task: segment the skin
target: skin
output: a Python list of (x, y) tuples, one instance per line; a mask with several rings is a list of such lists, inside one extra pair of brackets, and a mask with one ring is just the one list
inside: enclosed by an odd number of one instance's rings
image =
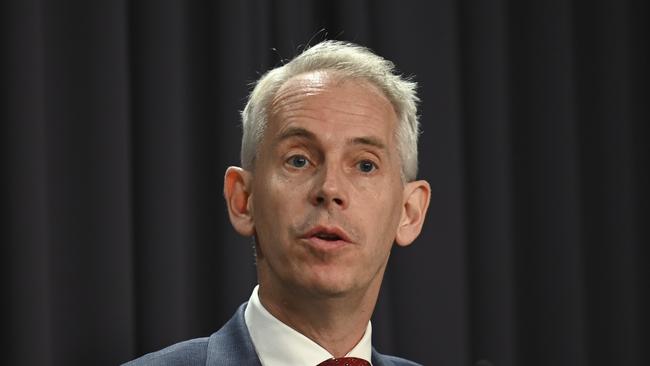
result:
[[(270, 107), (269, 123), (261, 142), (253, 172), (232, 166), (226, 171), (224, 191), (232, 224), (241, 235), (257, 237), (257, 266), (260, 299), (265, 308), (280, 320), (316, 342), (336, 357), (342, 357), (356, 345), (363, 335), (376, 303), (382, 279), (393, 244), (407, 246), (419, 235), (429, 203), (430, 187), (426, 181), (403, 182), (395, 132), (397, 117), (391, 104), (381, 91), (370, 83), (356, 79), (343, 79), (330, 72), (311, 72), (291, 78), (278, 91)], [(334, 230), (346, 240), (328, 241), (309, 235), (321, 229)]]

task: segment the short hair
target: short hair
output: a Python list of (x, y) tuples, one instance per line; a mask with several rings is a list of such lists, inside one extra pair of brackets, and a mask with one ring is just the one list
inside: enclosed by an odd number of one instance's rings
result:
[(404, 181), (416, 180), (418, 165), (418, 155), (417, 144), (420, 131), (417, 110), (419, 99), (416, 92), (417, 83), (396, 73), (395, 67), (393, 63), (375, 54), (367, 48), (352, 43), (327, 40), (308, 48), (289, 62), (266, 73), (256, 82), (254, 88), (242, 113), (243, 132), (241, 150), (241, 164), (244, 169), (253, 170), (258, 148), (267, 126), (270, 106), (278, 90), (290, 79), (304, 73), (320, 71), (331, 71), (344, 78), (357, 78), (365, 80), (379, 88), (385, 95), (392, 105), (398, 118), (396, 132), (397, 148), (401, 161), (401, 174)]

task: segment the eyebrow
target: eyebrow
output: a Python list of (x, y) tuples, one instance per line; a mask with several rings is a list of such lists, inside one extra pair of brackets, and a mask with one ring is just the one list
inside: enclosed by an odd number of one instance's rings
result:
[[(278, 142), (280, 142), (293, 137), (297, 137), (304, 138), (309, 140), (316, 141), (317, 139), (316, 134), (308, 130), (301, 127), (289, 127), (281, 132), (275, 139)], [(386, 150), (386, 146), (384, 142), (377, 138), (372, 136), (364, 136), (348, 139), (347, 142), (348, 144), (357, 145), (365, 145), (374, 147), (379, 149)]]
[(366, 145), (376, 147), (376, 148), (386, 150), (386, 146), (382, 141), (375, 137), (369, 136), (365, 136), (367, 137), (358, 137), (348, 140), (350, 144), (351, 143), (355, 145)]

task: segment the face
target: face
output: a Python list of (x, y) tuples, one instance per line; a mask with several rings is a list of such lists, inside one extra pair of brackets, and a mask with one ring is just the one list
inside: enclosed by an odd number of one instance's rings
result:
[(251, 183), (250, 207), (258, 249), (258, 275), (262, 286), (309, 292), (313, 295), (334, 296), (365, 290), (372, 286), (379, 287), (403, 210), (404, 188), (395, 134), (397, 119), (393, 106), (375, 86), (361, 80), (340, 80), (321, 71), (294, 77), (279, 90), (271, 105), (268, 125), (259, 148)]

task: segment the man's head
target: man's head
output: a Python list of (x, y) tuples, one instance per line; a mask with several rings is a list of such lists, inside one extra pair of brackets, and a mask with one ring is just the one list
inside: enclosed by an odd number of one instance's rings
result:
[(420, 233), (429, 200), (429, 185), (424, 181), (416, 181), (417, 159), (417, 130), (415, 84), (401, 79), (392, 73), (392, 64), (360, 47), (341, 43), (327, 42), (314, 46), (284, 66), (269, 72), (258, 82), (243, 113), (244, 131), (242, 146), (242, 164), (245, 169), (230, 167), (226, 173), (224, 191), (232, 224), (241, 235), (256, 236), (258, 272), (261, 291), (268, 289), (281, 293), (300, 293), (312, 296), (341, 296), (371, 292), (376, 296), (393, 243), (408, 246)]
[(271, 70), (261, 77), (255, 87), (242, 114), (243, 135), (241, 150), (241, 164), (244, 169), (253, 170), (258, 150), (258, 146), (267, 128), (270, 104), (279, 89), (289, 80), (299, 75), (315, 71), (326, 71), (335, 72), (342, 78), (348, 79), (365, 80), (380, 89), (393, 106), (398, 118), (398, 125), (396, 131), (402, 166), (402, 174), (405, 181), (416, 179), (418, 163), (418, 154), (417, 147), (419, 131), (419, 123), (417, 113), (417, 104), (419, 100), (416, 94), (416, 83), (396, 75), (393, 63), (376, 55), (366, 48), (354, 44), (332, 41), (324, 41), (308, 49), (283, 66)]

